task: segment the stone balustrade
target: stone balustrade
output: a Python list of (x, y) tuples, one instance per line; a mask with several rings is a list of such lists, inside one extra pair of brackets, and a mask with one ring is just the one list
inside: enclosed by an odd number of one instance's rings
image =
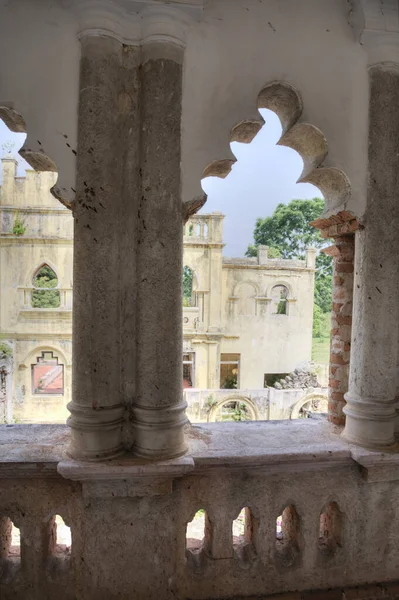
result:
[[(343, 441), (330, 423), (313, 419), (295, 421), (209, 424), (189, 428), (189, 456), (157, 463), (125, 457), (102, 463), (72, 461), (66, 454), (69, 433), (63, 425), (0, 426), (0, 597), (4, 599), (136, 599), (157, 600), (264, 597), (270, 594), (299, 590), (338, 588), (395, 580), (398, 576), (399, 507), (397, 501), (399, 472), (397, 456), (362, 450)], [(57, 538), (55, 519), (58, 514), (71, 529), (72, 543), (70, 548)], [(186, 537), (187, 525), (198, 511), (202, 510), (202, 527), (195, 539)], [(244, 522), (239, 534), (233, 532), (234, 521), (241, 512)], [(11, 521), (20, 531), (20, 548), (11, 534)]]

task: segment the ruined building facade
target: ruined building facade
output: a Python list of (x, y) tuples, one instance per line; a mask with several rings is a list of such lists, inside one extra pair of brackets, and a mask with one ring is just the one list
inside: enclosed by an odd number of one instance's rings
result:
[[(231, 259), (223, 257), (223, 215), (214, 213), (196, 216), (184, 226), (183, 272), (190, 278), (190, 289), (183, 297), (183, 387), (204, 389), (237, 388), (259, 390), (266, 385), (268, 376), (288, 373), (311, 359), (312, 321), (315, 251), (310, 249), (305, 260), (268, 259), (266, 247), (260, 247), (256, 258)], [(36, 173), (28, 169), (25, 177), (16, 177), (17, 161), (12, 158), (2, 158), (2, 185), (0, 189), (0, 256), (1, 296), (0, 329), (2, 337), (11, 346), (13, 371), (12, 382), (13, 416), (18, 422), (63, 422), (68, 416), (67, 403), (71, 401), (72, 353), (73, 217), (54, 197), (49, 190), (57, 180), (53, 173)], [(47, 277), (51, 269), (54, 279)]]

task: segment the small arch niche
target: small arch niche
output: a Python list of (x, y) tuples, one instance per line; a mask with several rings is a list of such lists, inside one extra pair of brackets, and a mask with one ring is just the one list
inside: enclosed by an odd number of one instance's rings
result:
[(342, 547), (342, 514), (337, 503), (335, 502), (330, 502), (323, 510), (320, 515), (319, 538), (318, 542), (321, 553), (328, 558), (334, 556), (338, 549)]
[(60, 305), (60, 292), (57, 288), (58, 284), (58, 279), (56, 274), (52, 268), (48, 265), (44, 263), (36, 272), (33, 278), (33, 285), (34, 289), (32, 292), (32, 307), (37, 308), (58, 308)]
[(272, 314), (283, 315), (288, 315), (288, 304), (289, 290), (287, 286), (281, 284), (273, 287), (271, 291), (271, 295), (272, 303), (271, 307), (272, 309)]
[(276, 554), (279, 561), (286, 567), (292, 566), (296, 563), (299, 556), (299, 548), (300, 518), (293, 504), (288, 505), (276, 519)]
[(237, 312), (239, 316), (254, 316), (256, 313), (256, 290), (254, 286), (250, 283), (244, 283), (237, 284), (235, 291), (235, 296), (238, 297), (237, 308)]

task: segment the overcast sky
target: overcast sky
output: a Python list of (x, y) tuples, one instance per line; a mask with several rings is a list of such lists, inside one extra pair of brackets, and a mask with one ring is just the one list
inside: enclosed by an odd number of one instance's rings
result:
[[(225, 256), (242, 257), (252, 240), (256, 218), (268, 216), (272, 214), (278, 203), (287, 203), (294, 198), (305, 198), (322, 197), (320, 191), (311, 184), (295, 184), (302, 170), (302, 160), (296, 152), (288, 148), (275, 145), (281, 134), (281, 127), (278, 117), (269, 110), (261, 110), (266, 123), (251, 144), (232, 143), (232, 148), (237, 160), (226, 180), (212, 177), (202, 181), (204, 191), (208, 194), (208, 200), (201, 212), (221, 211), (225, 215), (224, 226)], [(25, 134), (11, 133), (0, 118), (0, 154), (4, 155), (3, 144), (10, 140), (15, 142), (14, 152), (15, 156), (25, 139)], [(26, 164), (21, 157), (16, 156), (19, 162), (18, 174), (23, 175)]]

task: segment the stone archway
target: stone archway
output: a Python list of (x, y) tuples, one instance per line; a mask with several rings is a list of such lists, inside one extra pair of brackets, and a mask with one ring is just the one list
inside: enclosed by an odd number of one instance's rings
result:
[(323, 394), (319, 394), (310, 394), (303, 397), (293, 406), (291, 411), (290, 418), (291, 420), (301, 418), (301, 413), (306, 407), (308, 410), (308, 412), (317, 413), (327, 413), (328, 409), (328, 396)]
[[(209, 412), (208, 418), (208, 422), (224, 421), (259, 420), (258, 410), (254, 402), (250, 398), (233, 394), (224, 398), (216, 403)], [(228, 418), (228, 413), (231, 413), (231, 418)], [(225, 415), (221, 414), (224, 408)]]

